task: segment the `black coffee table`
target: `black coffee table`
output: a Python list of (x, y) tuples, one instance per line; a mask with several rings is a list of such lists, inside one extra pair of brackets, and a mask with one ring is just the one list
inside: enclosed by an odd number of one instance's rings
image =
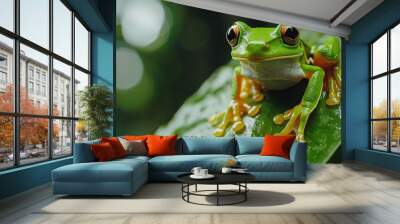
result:
[[(182, 199), (189, 203), (201, 205), (215, 205), (219, 206), (226, 205), (232, 205), (244, 202), (247, 200), (247, 193), (249, 190), (247, 186), (247, 183), (254, 181), (255, 177), (251, 174), (235, 173), (224, 174), (220, 173), (213, 174), (215, 177), (211, 179), (194, 179), (190, 177), (191, 173), (187, 174), (178, 175), (177, 180), (182, 183), (182, 189), (181, 187), (182, 195)], [(197, 203), (189, 200), (191, 195), (193, 196), (216, 197), (216, 204), (207, 204)], [(231, 197), (233, 196), (241, 196), (240, 200), (229, 203), (221, 203), (220, 201), (221, 197)], [(198, 190), (197, 185), (216, 185), (216, 190)], [(238, 190), (228, 190), (220, 189), (220, 185), (234, 185), (238, 186)], [(196, 186), (194, 191), (190, 191), (190, 186), (194, 186), (192, 185)], [(215, 192), (215, 194), (206, 194), (203, 192)]]

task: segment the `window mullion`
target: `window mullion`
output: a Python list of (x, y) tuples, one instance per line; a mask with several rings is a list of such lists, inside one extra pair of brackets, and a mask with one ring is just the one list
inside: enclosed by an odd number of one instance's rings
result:
[[(392, 117), (391, 106), (391, 76), (390, 72), (387, 76), (387, 100), (388, 98), (387, 102), (388, 118), (390, 118)], [(390, 47), (391, 49), (390, 42), (390, 28), (387, 33), (387, 71), (391, 70), (390, 69)], [(390, 119), (387, 123), (387, 134), (388, 146), (387, 151), (390, 152), (391, 152), (391, 147), (392, 143), (391, 136), (391, 125), (392, 121)]]
[[(48, 86), (48, 93), (49, 91), (48, 98), (49, 109), (48, 111), (50, 118), (49, 116), (48, 123), (48, 145), (49, 159), (53, 159), (53, 121), (52, 117), (53, 115), (53, 63), (53, 59), (52, 55), (49, 55), (49, 62), (48, 81), (49, 85)], [(50, 52), (53, 52), (53, 0), (49, 0), (49, 48)]]
[[(370, 72), (369, 70), (370, 81), (369, 86), (370, 84), (369, 99), (369, 109), (370, 115), (369, 113), (370, 119), (374, 118), (373, 117), (373, 79), (370, 77), (372, 77), (373, 67), (372, 59), (373, 57), (373, 48), (371, 44), (370, 46), (370, 55), (369, 59), (370, 65)], [(371, 120), (370, 121), (369, 125), (370, 125), (369, 129), (370, 133), (370, 149), (373, 149), (373, 143), (374, 139), (373, 132), (373, 121)]]
[[(14, 41), (14, 61), (13, 65), (14, 77), (14, 113), (20, 113), (20, 107), (19, 103), (20, 97), (20, 50), (19, 39), (15, 38)], [(14, 165), (19, 167), (20, 163), (20, 156), (19, 152), (20, 146), (19, 148), (20, 142), (19, 143), (20, 129), (20, 119), (14, 116), (14, 127), (13, 131), (14, 131), (13, 135), (14, 143)], [(19, 27), (20, 15), (19, 16), (20, 0), (14, 0), (14, 30), (18, 36), (20, 31)]]
[[(75, 118), (75, 19), (74, 21), (75, 16), (75, 12), (73, 10), (72, 12), (71, 19), (72, 27), (71, 31), (72, 29), (71, 36), (72, 34), (71, 43), (72, 48), (71, 51), (71, 56), (72, 62), (74, 66), (71, 67), (71, 85), (72, 97), (71, 114), (72, 112), (71, 117)], [(76, 121), (74, 120), (73, 119), (71, 126), (72, 126), (71, 135), (71, 145), (72, 155), (74, 154), (75, 132)]]

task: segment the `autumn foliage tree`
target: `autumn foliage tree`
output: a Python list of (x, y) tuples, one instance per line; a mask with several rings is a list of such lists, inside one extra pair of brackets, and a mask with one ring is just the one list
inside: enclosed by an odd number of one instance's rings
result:
[[(48, 119), (44, 118), (23, 117), (20, 118), (20, 134), (19, 138), (20, 144), (20, 148), (23, 149), (28, 145), (32, 145), (34, 146), (40, 144), (44, 147), (48, 139)], [(33, 101), (31, 100), (25, 88), (21, 86), (20, 91), (20, 111), (24, 114), (35, 114), (44, 115), (48, 114), (48, 108), (47, 104), (34, 105)], [(12, 148), (13, 144), (13, 120), (11, 116), (0, 116), (0, 148)], [(14, 102), (13, 85), (8, 85), (4, 93), (0, 93), (0, 111), (5, 112), (13, 112)], [(53, 139), (59, 136), (59, 128), (55, 125), (53, 128)]]
[[(374, 139), (386, 139), (387, 133), (387, 121), (376, 121), (373, 125), (373, 131)], [(387, 108), (387, 101), (386, 100), (382, 101), (378, 104), (378, 106), (373, 107), (373, 118), (386, 118), (388, 117)], [(391, 129), (392, 141), (398, 141), (400, 137), (400, 122), (395, 120), (396, 121), (392, 121), (391, 125)], [(394, 99), (391, 103), (391, 117), (400, 117), (400, 100), (396, 99)]]

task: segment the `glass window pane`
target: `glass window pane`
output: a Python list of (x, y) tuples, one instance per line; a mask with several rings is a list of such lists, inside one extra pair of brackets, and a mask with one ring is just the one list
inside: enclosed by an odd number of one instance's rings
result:
[(0, 111), (5, 112), (14, 112), (14, 88), (13, 57), (13, 40), (2, 35), (0, 35)]
[(20, 120), (20, 163), (25, 164), (32, 163), (48, 159), (49, 158), (48, 147), (48, 119), (40, 118), (21, 117)]
[(391, 117), (400, 117), (400, 89), (398, 88), (400, 85), (400, 72), (393, 74), (391, 76)]
[(391, 69), (394, 69), (400, 67), (400, 24), (391, 30)]
[(89, 86), (89, 75), (80, 71), (81, 70), (75, 69), (75, 117), (77, 117), (79, 118), (81, 113), (80, 100), (80, 96), (81, 92), (85, 89), (85, 87)]
[(13, 144), (13, 118), (9, 116), (0, 116), (0, 166), (0, 170), (3, 169), (7, 168), (12, 167), (14, 163)]
[(373, 121), (372, 124), (372, 133), (373, 149), (384, 151), (387, 151), (387, 121)]
[(372, 94), (373, 100), (372, 98), (373, 109), (373, 113), (372, 117), (375, 118), (386, 118), (387, 116), (387, 77), (385, 76), (373, 80), (372, 87)]
[(65, 117), (72, 117), (72, 77), (71, 73), (72, 71), (71, 66), (65, 64), (55, 59), (53, 61), (53, 92), (52, 90), (53, 98), (53, 115)]
[(86, 69), (89, 69), (89, 33), (79, 20), (75, 17), (75, 63)]
[(13, 26), (14, 10), (14, 0), (1, 0), (0, 3), (0, 26), (9, 30), (12, 31), (14, 30)]
[(47, 115), (48, 113), (49, 100), (48, 87), (48, 64), (49, 58), (48, 56), (22, 44), (21, 43), (20, 64), (20, 109), (22, 113), (29, 114), (34, 114)]
[(400, 153), (400, 120), (394, 120), (392, 121), (391, 122), (391, 152)]
[(69, 155), (73, 154), (72, 153), (72, 121), (70, 120), (53, 120), (53, 132), (52, 136), (53, 140), (53, 157), (59, 157)]
[(20, 0), (20, 32), (22, 36), (31, 41), (43, 47), (48, 48), (49, 42), (49, 0), (34, 0), (36, 1), (28, 0)]
[(75, 121), (75, 143), (84, 142), (88, 140), (88, 131), (86, 122), (83, 120), (77, 120), (79, 121)]
[(375, 42), (373, 43), (372, 48), (372, 60), (373, 76), (380, 74), (387, 71), (387, 34), (386, 34), (381, 37)]
[(53, 51), (58, 54), (70, 60), (71, 60), (71, 51), (72, 45), (71, 41), (72, 35), (72, 23), (71, 25), (72, 12), (59, 0), (53, 0), (53, 39)]

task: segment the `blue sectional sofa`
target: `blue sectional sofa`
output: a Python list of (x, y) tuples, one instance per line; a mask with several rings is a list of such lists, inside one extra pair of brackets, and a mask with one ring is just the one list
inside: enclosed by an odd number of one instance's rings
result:
[(230, 160), (236, 160), (241, 167), (246, 169), (256, 177), (256, 181), (263, 182), (274, 182), (278, 181), (295, 182), (302, 182), (306, 181), (307, 157), (306, 143), (296, 142), (291, 146), (290, 159), (273, 156), (262, 156), (258, 155), (263, 145), (263, 137), (225, 137), (221, 138), (213, 137), (183, 137), (178, 140), (176, 145), (177, 155), (152, 157), (140, 156), (128, 156), (121, 159), (105, 162), (96, 162), (89, 145), (99, 142), (95, 141), (75, 144), (74, 163), (56, 169), (52, 171), (53, 194), (82, 195), (130, 195), (134, 193), (148, 181), (158, 182), (163, 181), (175, 181), (178, 175), (189, 172), (194, 167), (199, 166), (208, 169), (212, 172), (218, 172)]

